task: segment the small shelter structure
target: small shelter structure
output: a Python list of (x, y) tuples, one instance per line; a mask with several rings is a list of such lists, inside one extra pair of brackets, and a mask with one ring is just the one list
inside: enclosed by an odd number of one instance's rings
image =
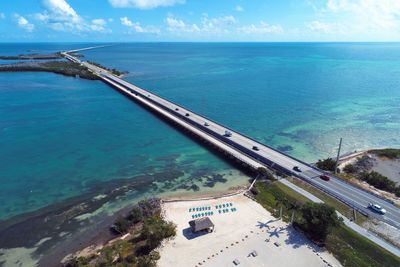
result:
[(208, 232), (212, 232), (214, 229), (214, 225), (210, 219), (209, 217), (204, 217), (195, 220), (189, 221), (189, 224), (193, 233), (199, 232), (200, 231), (207, 230)]

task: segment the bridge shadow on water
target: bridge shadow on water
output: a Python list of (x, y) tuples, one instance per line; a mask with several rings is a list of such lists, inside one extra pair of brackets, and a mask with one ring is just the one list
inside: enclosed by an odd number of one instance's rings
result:
[(137, 100), (128, 94), (120, 91), (111, 84), (109, 84), (112, 88), (132, 101), (138, 104), (143, 108), (150, 112), (156, 117), (168, 125), (176, 130), (181, 134), (186, 137), (190, 139), (199, 145), (204, 148), (209, 152), (230, 165), (235, 168), (239, 170), (249, 177), (249, 181), (251, 181), (255, 178), (256, 174), (255, 170), (250, 167), (242, 162), (240, 162), (231, 156), (226, 154), (220, 149), (209, 143), (200, 137), (194, 134), (178, 124), (166, 118), (143, 103)]
[(183, 229), (182, 232), (183, 235), (186, 239), (191, 240), (201, 236), (203, 236), (207, 234), (212, 234), (207, 231), (206, 230), (195, 233), (193, 233), (190, 227)]

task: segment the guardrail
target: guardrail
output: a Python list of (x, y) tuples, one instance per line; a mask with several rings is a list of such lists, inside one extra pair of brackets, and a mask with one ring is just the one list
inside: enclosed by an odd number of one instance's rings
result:
[[(141, 97), (165, 111), (178, 118), (199, 130), (211, 136), (232, 148), (244, 154), (252, 159), (265, 165), (272, 169), (287, 175), (293, 175), (301, 179), (327, 194), (342, 202), (362, 214), (368, 217), (376, 217), (371, 214), (366, 212), (363, 207), (350, 201), (342, 197), (331, 190), (328, 190), (316, 183), (311, 178), (305, 178), (298, 174), (258, 154), (251, 149), (248, 148), (233, 141), (227, 137), (208, 128), (202, 124), (196, 122), (186, 116), (181, 114), (170, 108), (152, 99), (148, 96), (136, 90), (130, 88), (111, 75), (107, 76), (102, 74), (98, 74), (105, 81), (114, 87), (115, 87), (112, 83), (115, 83), (123, 88), (127, 91)], [(307, 166), (321, 173), (325, 172), (314, 166), (271, 147), (267, 145), (263, 144), (252, 138), (243, 134), (239, 133), (232, 129), (199, 114), (189, 110), (171, 101), (167, 101), (177, 107), (187, 110), (189, 112), (227, 129), (234, 133), (239, 134), (258, 144), (261, 144), (272, 150)], [(225, 153), (250, 166), (255, 169), (256, 167), (250, 164), (240, 157), (225, 150)], [(337, 179), (352, 186), (352, 185), (335, 177)], [(378, 197), (387, 201), (387, 199), (376, 195)], [(152, 94), (162, 99), (163, 98), (153, 93)], [(383, 219), (385, 221), (393, 225), (390, 221)], [(70, 57), (72, 58), (67, 58), (71, 60), (76, 58)]]
[[(108, 78), (112, 80), (116, 83), (125, 88), (129, 91), (133, 93), (137, 94), (166, 111), (175, 116), (206, 133), (241, 152), (255, 160), (264, 164), (271, 168), (283, 173), (290, 175), (294, 173), (293, 172), (270, 160), (256, 153), (250, 149), (239, 144), (233, 141), (227, 137), (215, 132), (207, 127), (192, 120), (186, 116), (177, 112), (176, 111), (165, 106), (143, 94), (133, 89), (129, 88), (125, 85), (114, 78), (106, 76)], [(202, 116), (192, 112), (192, 113), (202, 117)], [(176, 104), (170, 101), (174, 106)], [(213, 122), (217, 125), (219, 123)], [(222, 127), (225, 127), (220, 124)], [(177, 105), (177, 106), (182, 107), (178, 105)]]

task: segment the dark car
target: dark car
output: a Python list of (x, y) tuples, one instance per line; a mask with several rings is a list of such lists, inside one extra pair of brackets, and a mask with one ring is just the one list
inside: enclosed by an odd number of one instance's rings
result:
[(179, 111), (179, 108), (175, 108), (175, 111)]
[(191, 115), (188, 113), (186, 113), (185, 116), (187, 116), (187, 117)]
[(298, 172), (302, 172), (300, 168), (298, 166), (294, 166), (293, 169), (294, 171)]
[(253, 146), (252, 149), (256, 151), (259, 151), (259, 148), (257, 146)]
[(320, 175), (320, 178), (325, 181), (329, 181), (330, 179), (330, 177), (326, 175)]
[(205, 121), (204, 126), (208, 126), (210, 125), (206, 122)]

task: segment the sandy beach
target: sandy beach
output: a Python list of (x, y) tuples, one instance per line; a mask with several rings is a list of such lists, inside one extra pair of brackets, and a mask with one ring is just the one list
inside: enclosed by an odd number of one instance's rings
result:
[[(207, 200), (199, 200), (168, 202), (163, 203), (164, 217), (177, 225), (177, 236), (171, 240), (165, 241), (159, 251), (162, 258), (158, 261), (159, 266), (235, 266), (233, 260), (239, 261), (241, 266), (341, 266), (339, 262), (330, 254), (313, 245), (310, 241), (287, 224), (275, 218), (260, 205), (242, 194)], [(213, 211), (213, 215), (209, 216), (215, 227), (214, 233), (192, 234), (188, 224), (194, 214), (204, 213), (204, 211), (189, 212), (189, 209), (195, 208), (209, 207), (208, 213)], [(215, 207), (226, 203), (229, 208), (219, 208)], [(228, 212), (218, 212), (228, 209)]]

